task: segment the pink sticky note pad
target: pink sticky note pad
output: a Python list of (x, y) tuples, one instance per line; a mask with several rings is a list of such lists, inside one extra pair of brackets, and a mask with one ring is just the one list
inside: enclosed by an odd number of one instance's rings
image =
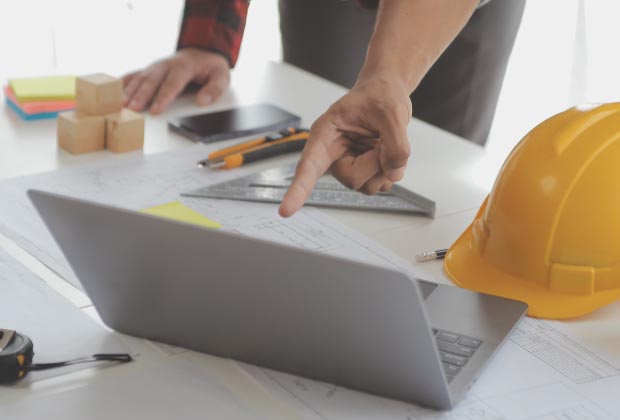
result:
[(70, 110), (75, 108), (75, 100), (45, 101), (40, 101), (24, 103), (20, 103), (17, 98), (12, 89), (9, 85), (5, 85), (3, 89), (5, 96), (11, 100), (16, 105), (26, 114), (35, 114)]

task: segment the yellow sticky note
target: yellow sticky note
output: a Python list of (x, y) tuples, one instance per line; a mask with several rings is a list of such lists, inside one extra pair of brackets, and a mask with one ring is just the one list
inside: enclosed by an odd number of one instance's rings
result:
[(11, 79), (9, 83), (18, 101), (23, 103), (37, 101), (46, 101), (55, 100), (55, 101), (75, 99), (76, 91), (75, 84), (76, 80), (76, 76), (51, 76), (49, 77), (38, 77)]
[(210, 228), (221, 228), (221, 224), (208, 218), (177, 201), (153, 207), (141, 210), (142, 212), (153, 215), (197, 225)]

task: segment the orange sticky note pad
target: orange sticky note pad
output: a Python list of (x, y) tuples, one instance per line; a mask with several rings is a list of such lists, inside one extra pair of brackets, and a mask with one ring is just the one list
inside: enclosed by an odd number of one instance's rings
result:
[(75, 100), (51, 101), (43, 101), (20, 103), (9, 85), (3, 87), (4, 95), (27, 114), (34, 114), (52, 112), (56, 112), (70, 110), (75, 108)]

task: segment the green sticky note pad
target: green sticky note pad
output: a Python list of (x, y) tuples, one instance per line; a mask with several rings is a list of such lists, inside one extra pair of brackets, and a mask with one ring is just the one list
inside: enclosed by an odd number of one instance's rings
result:
[(76, 76), (51, 76), (49, 77), (38, 77), (11, 79), (9, 83), (18, 101), (23, 103), (37, 101), (51, 101), (70, 100), (75, 99), (76, 91), (75, 85), (76, 83)]
[(221, 224), (208, 218), (177, 201), (153, 207), (141, 210), (144, 213), (193, 224), (210, 228), (221, 228)]

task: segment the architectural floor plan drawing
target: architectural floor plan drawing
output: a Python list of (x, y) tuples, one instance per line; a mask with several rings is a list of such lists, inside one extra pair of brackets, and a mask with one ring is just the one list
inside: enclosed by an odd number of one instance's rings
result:
[[(245, 364), (238, 364), (276, 397), (294, 407), (309, 420), (363, 419), (410, 420), (620, 420), (620, 399), (617, 394), (620, 387), (620, 372), (617, 367), (620, 344), (617, 333), (606, 325), (616, 324), (620, 314), (620, 304), (614, 304), (596, 318), (572, 322), (546, 321), (530, 318), (525, 318), (486, 369), (462, 402), (451, 412), (439, 412), (350, 390), (337, 386)], [(582, 338), (583, 333), (604, 339), (599, 347)]]
[[(0, 201), (7, 204), (0, 207), (0, 233), (11, 239), (70, 283), (79, 288), (79, 284), (57, 246), (28, 200), (25, 192), (29, 189), (39, 189), (134, 210), (138, 210), (178, 200), (222, 225), (225, 230), (319, 252), (329, 252), (337, 255), (401, 269), (415, 276), (424, 275), (411, 265), (352, 230), (334, 221), (315, 208), (304, 208), (294, 217), (285, 220), (277, 215), (277, 205), (239, 201), (180, 197), (181, 193), (201, 186), (244, 175), (248, 170), (243, 168), (237, 171), (210, 171), (196, 167), (197, 157), (208, 154), (209, 146), (196, 145), (182, 150), (150, 156), (128, 157), (114, 162), (104, 162), (43, 174), (7, 180), (0, 183)], [(261, 170), (258, 166), (251, 170)]]
[[(482, 397), (477, 394), (475, 387), (466, 398), (452, 411), (438, 412), (413, 405), (369, 395), (328, 384), (244, 364), (240, 364), (242, 369), (246, 370), (261, 384), (275, 396), (297, 410), (305, 420), (359, 420), (380, 418), (386, 420), (615, 420), (620, 412), (620, 406), (612, 412), (560, 382), (554, 382), (544, 385), (524, 388)], [(510, 381), (510, 372), (504, 378)]]
[(511, 337), (511, 341), (556, 370), (575, 383), (581, 384), (620, 375), (620, 368), (614, 366), (566, 335), (561, 333), (546, 322), (530, 318), (526, 318), (517, 328), (515, 332)]
[[(379, 418), (390, 420), (620, 420), (620, 342), (617, 321), (620, 317), (620, 304), (616, 303), (596, 315), (576, 322), (553, 322), (526, 318), (503, 347), (465, 399), (453, 411), (442, 413), (353, 391), (339, 387), (243, 364), (238, 365), (275, 398), (291, 407), (306, 420), (322, 420)], [(316, 208), (305, 208), (292, 218), (284, 219), (277, 216), (277, 205), (236, 201), (179, 197), (182, 192), (248, 173), (244, 168), (236, 172), (202, 170), (195, 166), (196, 161), (208, 154), (209, 146), (197, 145), (182, 150), (159, 155), (124, 157), (113, 162), (102, 162), (45, 174), (7, 180), (0, 183), (0, 232), (75, 286), (79, 285), (59, 250), (27, 199), (26, 190), (35, 188), (136, 210), (180, 200), (186, 205), (222, 225), (223, 230), (388, 267), (406, 272), (413, 277), (429, 278), (423, 269), (408, 262), (354, 230), (343, 225)], [(162, 347), (162, 352), (173, 358), (184, 353), (183, 349)], [(256, 166), (252, 170), (260, 171), (262, 167)]]
[(0, 209), (0, 232), (15, 242), (70, 283), (80, 287), (58, 248), (26, 196), (26, 191), (30, 189), (38, 189), (136, 210), (146, 208), (176, 200), (181, 191), (199, 186), (212, 180), (220, 180), (223, 173), (206, 173), (197, 168), (195, 163), (204, 153), (208, 153), (201, 144), (178, 151), (150, 156), (122, 156), (117, 160), (99, 162), (52, 172), (6, 180), (0, 183), (0, 202), (5, 203)]

